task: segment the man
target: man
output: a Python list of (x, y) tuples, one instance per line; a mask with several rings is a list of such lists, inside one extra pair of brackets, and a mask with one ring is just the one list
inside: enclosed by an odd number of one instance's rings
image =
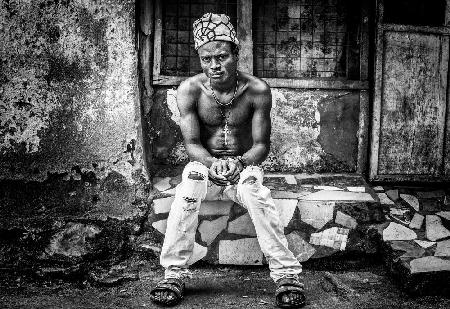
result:
[(174, 201), (169, 214), (164, 242), (160, 258), (161, 264), (165, 269), (165, 278), (151, 291), (151, 297), (154, 302), (161, 305), (175, 305), (183, 298), (184, 280), (190, 276), (188, 269), (189, 261), (192, 254), (201, 200), (229, 199), (238, 203), (247, 209), (255, 227), (259, 244), (268, 261), (271, 277), (277, 285), (276, 302), (282, 308), (297, 308), (304, 304), (303, 286), (298, 279), (298, 275), (301, 271), (301, 265), (288, 248), (278, 213), (270, 194), (270, 190), (262, 185), (263, 173), (258, 164), (262, 163), (269, 154), (271, 126), (270, 112), (271, 106), (271, 94), (269, 86), (261, 79), (237, 70), (239, 43), (234, 29), (227, 15), (207, 13), (194, 22), (194, 34), (195, 48), (198, 52), (203, 72), (184, 81), (179, 87), (177, 93), (177, 102), (181, 117), (180, 126), (183, 135), (185, 146), (191, 162), (184, 168), (181, 184), (177, 187)]

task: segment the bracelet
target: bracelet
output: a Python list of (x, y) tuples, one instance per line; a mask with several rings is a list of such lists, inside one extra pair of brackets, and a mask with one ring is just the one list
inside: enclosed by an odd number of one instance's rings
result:
[(236, 158), (242, 165), (244, 169), (246, 166), (247, 166), (243, 160), (242, 156), (237, 156)]

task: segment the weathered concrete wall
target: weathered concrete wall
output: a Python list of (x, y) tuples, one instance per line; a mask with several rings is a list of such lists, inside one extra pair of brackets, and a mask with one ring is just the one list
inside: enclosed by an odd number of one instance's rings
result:
[[(266, 171), (279, 172), (355, 172), (356, 168), (358, 152), (359, 106), (359, 91), (315, 90), (298, 90), (282, 88), (272, 88), (273, 108), (271, 113), (272, 121), (271, 151), (268, 158), (263, 164)], [(160, 174), (170, 174), (173, 166), (181, 165), (187, 162), (187, 156), (184, 149), (179, 128), (179, 114), (176, 104), (176, 92), (175, 88), (159, 88), (156, 92), (155, 103), (151, 120), (155, 164), (159, 164)]]
[[(0, 2), (0, 205), (0, 229), (2, 234), (0, 262), (17, 264), (37, 257), (72, 266), (87, 256), (92, 259), (102, 256), (119, 258), (129, 245), (129, 236), (138, 233), (148, 210), (147, 199), (148, 182), (143, 166), (140, 126), (140, 111), (137, 81), (137, 66), (135, 42), (135, 3), (131, 0), (87, 1), (83, 0), (65, 1), (34, 1), (18, 0)], [(23, 245), (23, 253), (17, 248)]]

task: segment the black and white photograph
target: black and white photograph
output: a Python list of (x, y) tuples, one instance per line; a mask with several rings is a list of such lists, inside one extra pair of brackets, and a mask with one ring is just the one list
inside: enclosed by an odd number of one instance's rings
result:
[(0, 309), (62, 308), (67, 309), (111, 308), (250, 309), (282, 308), (349, 309), (450, 309), (450, 0), (0, 0)]

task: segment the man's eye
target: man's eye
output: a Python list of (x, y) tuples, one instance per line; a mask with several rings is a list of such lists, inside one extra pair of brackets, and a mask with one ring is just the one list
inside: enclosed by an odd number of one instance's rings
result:
[(202, 61), (206, 62), (210, 62), (211, 58), (207, 57), (203, 57), (202, 60)]
[(220, 55), (219, 58), (220, 61), (222, 61), (226, 59), (226, 56), (224, 55)]

